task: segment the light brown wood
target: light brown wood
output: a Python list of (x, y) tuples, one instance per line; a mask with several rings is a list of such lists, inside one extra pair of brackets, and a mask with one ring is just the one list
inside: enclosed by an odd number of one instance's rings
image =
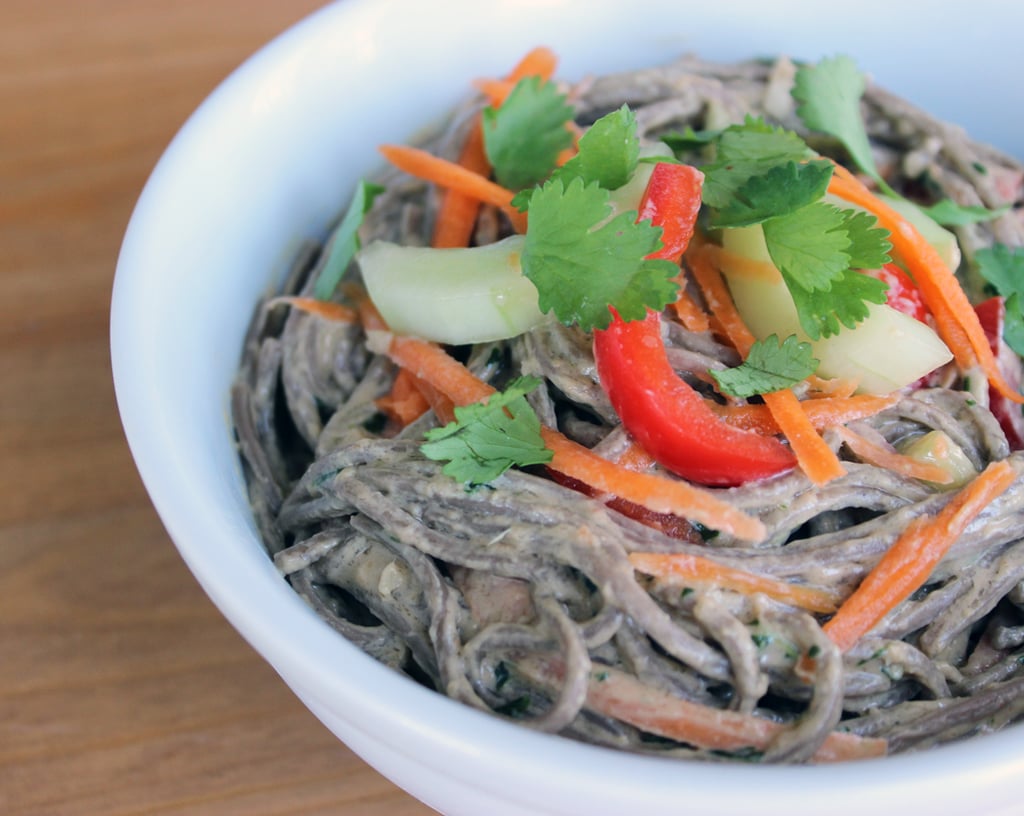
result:
[(0, 15), (0, 813), (20, 816), (166, 814), (335, 814), (418, 816), (431, 812), (370, 769), (323, 728), (217, 612), (184, 567), (144, 493), (120, 430), (111, 381), (107, 334), (110, 291), (120, 240), (137, 196), (160, 153), (191, 111), (233, 67), (278, 32), (322, 4), (313, 0), (2, 0)]

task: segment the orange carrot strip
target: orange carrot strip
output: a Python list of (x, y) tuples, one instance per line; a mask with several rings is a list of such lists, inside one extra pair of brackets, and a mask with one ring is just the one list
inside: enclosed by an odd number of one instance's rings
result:
[(380, 151), (391, 163), (404, 172), (448, 189), (455, 189), (480, 201), (495, 205), (504, 211), (519, 233), (525, 231), (525, 215), (517, 210), (511, 203), (515, 194), (480, 174), (467, 169), (454, 162), (433, 155), (421, 149), (403, 145), (381, 145)]
[(1008, 488), (1016, 477), (1016, 472), (1005, 459), (993, 463), (954, 496), (939, 513), (932, 517), (921, 517), (912, 521), (836, 613), (824, 626), (824, 630), (842, 651), (847, 651), (874, 628), (887, 614), (922, 586), (965, 529), (985, 508)]
[(350, 307), (339, 303), (307, 297), (291, 296), (280, 296), (269, 301), (267, 305), (286, 304), (302, 311), (333, 321), (347, 323), (354, 323), (358, 321), (358, 313)]
[(845, 426), (839, 426), (834, 429), (854, 454), (867, 463), (883, 467), (893, 472), (907, 477), (939, 484), (950, 484), (953, 480), (953, 476), (948, 470), (933, 462), (922, 461), (900, 453), (888, 444), (881, 444)]
[[(667, 513), (694, 520), (708, 527), (726, 532), (744, 540), (758, 541), (764, 538), (765, 529), (762, 521), (739, 510), (708, 491), (679, 480), (650, 473), (636, 472), (608, 461), (553, 429), (543, 427), (541, 432), (544, 443), (553, 453), (550, 468), (588, 485), (600, 493), (618, 497), (658, 513)], [(485, 400), (495, 392), (494, 388), (481, 380), (437, 345), (407, 336), (392, 335), (384, 351), (397, 365), (407, 369), (459, 405)]]
[[(826, 397), (804, 400), (800, 405), (813, 426), (820, 431), (855, 420), (873, 416), (898, 402), (898, 395), (879, 396), (864, 394), (849, 396)], [(766, 434), (780, 433), (780, 429), (767, 406), (755, 404), (737, 405), (721, 405), (713, 402), (711, 408), (729, 424)]]
[(962, 368), (968, 368), (976, 361), (984, 371), (993, 387), (1002, 395), (1018, 403), (1024, 402), (1024, 397), (1005, 381), (972, 305), (955, 277), (954, 270), (949, 269), (937, 251), (924, 239), (916, 228), (842, 166), (836, 165), (828, 190), (833, 194), (872, 213), (880, 226), (890, 231), (893, 247), (900, 253), (936, 322), (939, 332)]
[[(788, 727), (781, 723), (737, 711), (714, 708), (685, 700), (669, 692), (646, 685), (636, 677), (609, 666), (593, 666), (588, 683), (585, 706), (598, 713), (630, 724), (646, 732), (685, 743), (705, 750), (736, 751), (747, 749), (764, 750)], [(887, 753), (887, 741), (833, 730), (825, 739), (813, 757), (815, 762), (832, 762), (881, 757)], [(544, 682), (544, 678), (564, 676), (565, 667), (559, 658), (552, 657), (547, 659), (531, 658), (517, 662), (515, 669), (536, 682)]]
[(544, 79), (551, 79), (557, 66), (557, 56), (551, 48), (544, 46), (537, 46), (526, 53), (509, 73), (506, 79), (514, 84), (524, 78), (530, 76), (538, 76)]
[(784, 603), (811, 611), (826, 614), (836, 612), (839, 600), (835, 594), (819, 588), (794, 584), (724, 565), (711, 559), (684, 553), (660, 553), (638, 552), (629, 554), (629, 559), (635, 570), (661, 579), (692, 581), (709, 584), (748, 595), (759, 593)]
[(634, 442), (631, 442), (619, 455), (615, 460), (616, 464), (634, 471), (644, 471), (649, 470), (655, 465), (655, 461), (646, 450)]
[[(435, 217), (435, 224), (431, 242), (432, 247), (447, 248), (465, 247), (469, 245), (480, 207), (480, 200), (457, 189), (445, 189)], [(470, 171), (484, 177), (489, 175), (491, 167), (485, 151), (481, 117), (477, 115), (471, 125), (458, 159), (458, 164)]]
[[(478, 199), (454, 189), (445, 189), (435, 219), (435, 227), (431, 244), (435, 247), (465, 247), (469, 244), (479, 211), (480, 203)], [(490, 98), (491, 105), (498, 107), (516, 82), (526, 76), (539, 76), (543, 79), (549, 79), (554, 72), (557, 62), (556, 56), (548, 47), (537, 47), (528, 52), (517, 64), (504, 80), (481, 80), (477, 84)], [(459, 165), (484, 177), (489, 176), (491, 167), (485, 151), (481, 117), (478, 113), (469, 127), (466, 139), (457, 161)], [(499, 93), (491, 93), (486, 89), (492, 86), (500, 86), (503, 90)]]
[[(827, 445), (811, 423), (801, 403), (790, 389), (763, 394), (764, 401), (782, 432), (789, 442), (803, 472), (815, 483), (820, 485), (844, 475), (845, 471), (835, 452)], [(702, 290), (705, 301), (742, 357), (746, 358), (755, 339), (736, 309), (723, 278), (705, 250), (701, 249), (693, 254), (690, 266), (695, 279)]]
[(399, 369), (389, 393), (375, 401), (378, 408), (404, 427), (423, 415), (431, 407), (429, 402), (415, 382), (415, 377), (405, 369)]
[(678, 290), (678, 294), (673, 306), (676, 316), (685, 328), (692, 332), (704, 332), (710, 330), (710, 323), (709, 316), (681, 284)]
[(824, 378), (816, 374), (808, 377), (807, 382), (813, 392), (808, 398), (816, 398), (820, 396), (849, 398), (855, 394), (859, 384), (855, 378)]

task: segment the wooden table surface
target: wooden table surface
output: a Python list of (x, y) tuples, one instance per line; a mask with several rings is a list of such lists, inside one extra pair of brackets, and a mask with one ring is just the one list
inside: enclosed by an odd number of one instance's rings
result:
[(108, 350), (108, 307), (118, 247), (136, 198), (159, 155), (190, 112), (230, 70), (271, 37), (318, 6), (314, 0), (4, 0), (0, 4), (0, 813), (9, 815), (248, 814), (421, 815), (431, 812), (368, 768), (321, 725), (215, 610), (179, 558), (145, 494), (127, 449), (116, 412)]

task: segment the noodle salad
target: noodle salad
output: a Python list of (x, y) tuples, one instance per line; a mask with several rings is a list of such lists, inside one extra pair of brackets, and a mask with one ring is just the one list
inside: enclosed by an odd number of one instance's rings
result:
[(1024, 289), (1024, 170), (1013, 160), (868, 82), (846, 56), (799, 64), (784, 58), (722, 65), (687, 57), (669, 65), (566, 83), (556, 78), (557, 55), (543, 46), (530, 52), (501, 79), (479, 79), (442, 130), (415, 145), (381, 145), (388, 169), (360, 184), (325, 245), (308, 247), (281, 290), (256, 309), (232, 397), (233, 418), (256, 521), (279, 571), (331, 626), (378, 660), (467, 705), (566, 737), (636, 752), (703, 759), (793, 763), (839, 761), (913, 750), (1001, 727), (1024, 712), (1024, 546), (1017, 521), (1022, 511)]

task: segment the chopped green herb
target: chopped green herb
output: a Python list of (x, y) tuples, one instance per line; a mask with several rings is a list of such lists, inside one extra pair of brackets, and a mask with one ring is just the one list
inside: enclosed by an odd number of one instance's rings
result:
[(598, 119), (580, 138), (577, 155), (556, 171), (552, 176), (562, 179), (566, 187), (573, 178), (582, 178), (585, 184), (596, 182), (605, 189), (614, 190), (626, 183), (635, 171), (639, 158), (640, 146), (634, 114), (627, 106), (623, 107)]
[(825, 192), (833, 172), (831, 163), (824, 159), (799, 163), (792, 161), (771, 166), (763, 173), (751, 176), (737, 188), (728, 203), (717, 209), (710, 221), (711, 227), (741, 227), (763, 222), (768, 219), (791, 213), (818, 200)]
[(922, 211), (939, 224), (945, 226), (962, 226), (991, 220), (1000, 217), (1010, 209), (1010, 204), (994, 209), (978, 206), (959, 205), (947, 197), (928, 207), (921, 207)]
[(514, 719), (522, 718), (529, 710), (531, 703), (531, 699), (529, 695), (523, 695), (495, 709), (496, 712)]
[(471, 487), (487, 484), (512, 467), (548, 463), (553, 453), (546, 448), (540, 433), (540, 421), (524, 396), (540, 384), (539, 378), (524, 376), (513, 381), (505, 391), (494, 394), (486, 402), (456, 407), (454, 421), (441, 428), (432, 429), (425, 434), (427, 440), (420, 449), (428, 458), (447, 462), (443, 469), (444, 473)]
[(760, 649), (767, 648), (773, 642), (773, 638), (770, 634), (758, 633), (753, 633), (751, 637), (755, 645)]
[(371, 208), (376, 197), (384, 192), (384, 187), (360, 180), (348, 209), (336, 231), (330, 247), (328, 258), (314, 285), (314, 297), (325, 301), (330, 299), (360, 246), (358, 231), (365, 215)]
[(714, 159), (699, 168), (705, 175), (702, 193), (702, 201), (714, 210), (728, 207), (739, 191), (751, 178), (762, 175), (774, 166), (798, 163), (814, 158), (814, 154), (797, 134), (780, 127), (774, 127), (757, 118), (748, 117), (743, 124), (730, 126), (719, 134), (715, 147)]
[(866, 83), (855, 62), (846, 55), (823, 59), (816, 64), (801, 64), (796, 73), (792, 95), (798, 104), (797, 113), (808, 128), (831, 135), (841, 142), (856, 165), (879, 184), (886, 193), (893, 194), (892, 189), (877, 170), (860, 107)]
[(789, 388), (814, 373), (819, 361), (813, 357), (811, 344), (799, 341), (796, 336), (791, 335), (780, 341), (777, 335), (772, 334), (763, 341), (756, 341), (752, 346), (746, 360), (739, 366), (720, 371), (709, 371), (717, 382), (721, 391), (732, 396), (746, 398), (759, 394), (769, 393)]
[(546, 179), (554, 167), (559, 153), (572, 144), (572, 135), (565, 125), (573, 119), (574, 110), (555, 83), (532, 76), (519, 81), (499, 108), (488, 107), (483, 112), (483, 127), (485, 150), (499, 183), (513, 190), (525, 188)]
[(820, 647), (816, 644), (812, 644), (807, 651), (807, 657), (813, 659), (818, 657), (821, 652)]
[(636, 212), (621, 213), (610, 220), (609, 192), (594, 182), (587, 184), (577, 177), (566, 186), (561, 179), (554, 178), (532, 192), (529, 204), (530, 222), (521, 259), (522, 270), (538, 289), (540, 310), (545, 313), (551, 312), (566, 325), (576, 323), (585, 331), (609, 326), (612, 316), (608, 306), (613, 306), (624, 320), (641, 319), (648, 308), (660, 310), (673, 301), (676, 295), (678, 267), (669, 261), (646, 259), (660, 244), (661, 229), (645, 221), (636, 222)]
[(1005, 300), (1005, 315), (1003, 339), (1018, 354), (1024, 355), (1024, 247), (1011, 248), (1005, 245), (999, 244), (992, 247), (979, 250), (974, 257), (981, 274)]

